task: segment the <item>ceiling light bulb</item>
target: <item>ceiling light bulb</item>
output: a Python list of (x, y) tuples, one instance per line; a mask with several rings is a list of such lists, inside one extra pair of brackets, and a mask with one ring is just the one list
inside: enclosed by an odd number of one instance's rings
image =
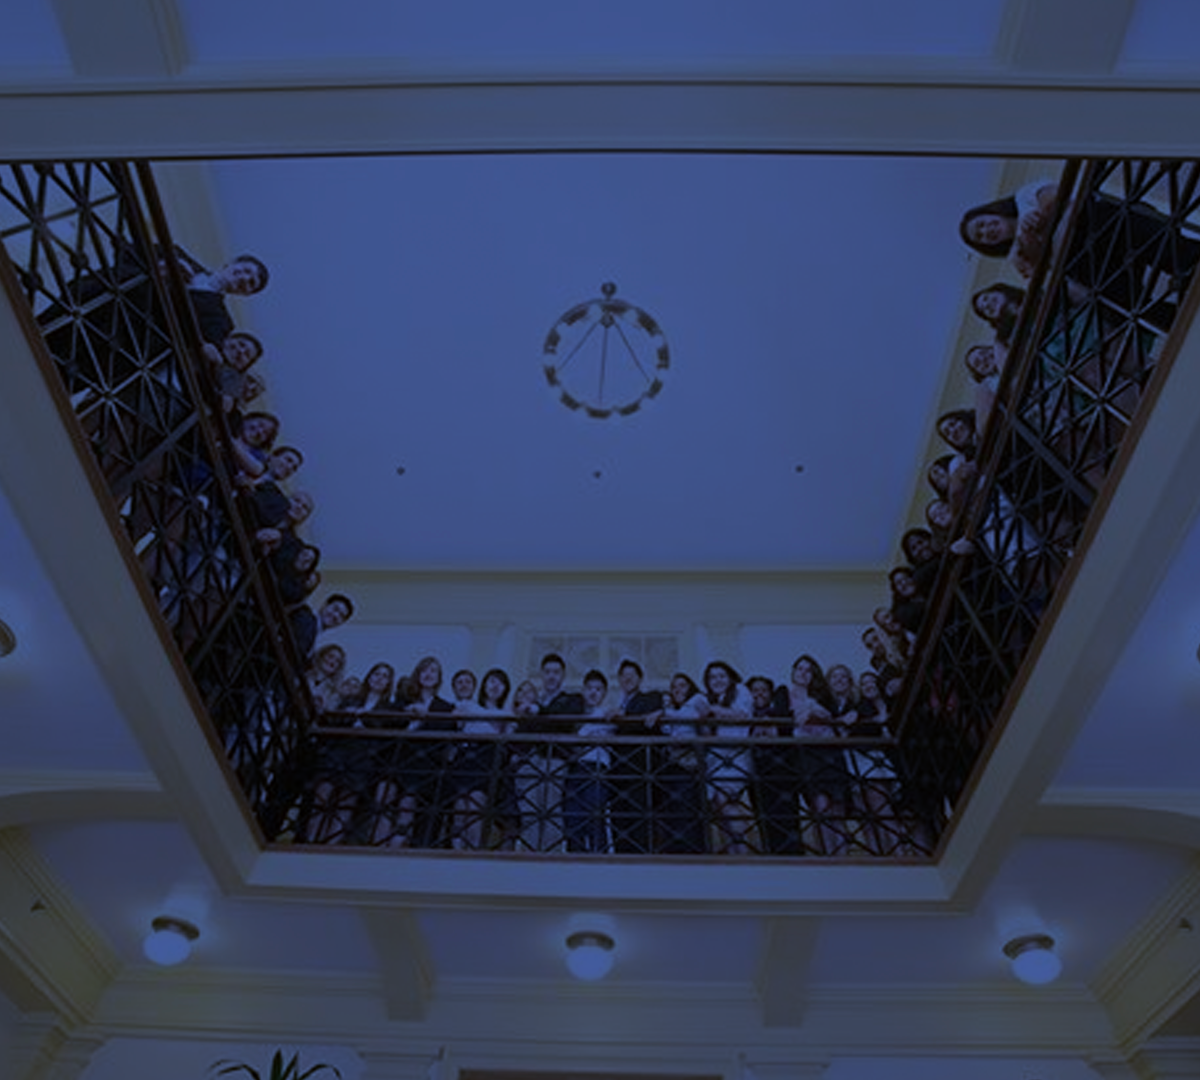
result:
[(199, 930), (192, 924), (184, 920), (167, 916), (160, 916), (153, 919), (151, 933), (143, 940), (143, 954), (153, 963), (163, 966), (175, 966), (190, 958), (193, 942), (199, 938)]
[(607, 975), (612, 968), (614, 960), (613, 952), (615, 944), (611, 936), (600, 931), (577, 931), (568, 936), (566, 943), (568, 951), (566, 961), (568, 969), (573, 976), (583, 981), (597, 981)]
[(1054, 951), (1055, 940), (1047, 934), (1031, 934), (1013, 939), (1004, 945), (1003, 952), (1010, 959), (1013, 973), (1019, 980), (1031, 985), (1045, 985), (1055, 980), (1062, 971), (1062, 962)]

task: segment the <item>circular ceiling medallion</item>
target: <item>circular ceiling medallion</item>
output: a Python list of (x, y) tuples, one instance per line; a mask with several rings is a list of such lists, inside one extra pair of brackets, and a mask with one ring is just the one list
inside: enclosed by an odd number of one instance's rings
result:
[(576, 305), (561, 316), (548, 333), (543, 346), (543, 369), (546, 380), (565, 407), (596, 419), (632, 415), (663, 389), (663, 376), (670, 366), (670, 349), (660, 326), (650, 314), (636, 305), (616, 297), (617, 286), (610, 281), (601, 287), (602, 296)]

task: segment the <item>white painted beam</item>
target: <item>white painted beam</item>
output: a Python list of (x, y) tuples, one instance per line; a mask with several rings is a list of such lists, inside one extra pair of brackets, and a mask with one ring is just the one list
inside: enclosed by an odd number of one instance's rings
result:
[(822, 80), (766, 82), (568, 82), (424, 85), (394, 82), (323, 85), (200, 84), (194, 81), (118, 86), (96, 82), (0, 89), (0, 146), (8, 159), (125, 156), (166, 158), (367, 153), (525, 152), (539, 150), (921, 153), (1053, 157), (1107, 154), (1192, 156), (1200, 147), (1195, 120), (1200, 94), (1196, 87), (1039, 79), (904, 80), (827, 78)]

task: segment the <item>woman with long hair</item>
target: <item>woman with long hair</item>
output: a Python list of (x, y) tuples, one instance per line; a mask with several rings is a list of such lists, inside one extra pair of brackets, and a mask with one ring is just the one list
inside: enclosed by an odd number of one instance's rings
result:
[(839, 855), (845, 848), (845, 833), (836, 825), (844, 816), (847, 782), (845, 759), (842, 750), (817, 743), (839, 738), (843, 726), (833, 717), (837, 706), (820, 665), (812, 656), (803, 653), (792, 665), (790, 683), (779, 693), (781, 710), (793, 719), (795, 736), (806, 740), (798, 755), (800, 789), (810, 816), (811, 849), (822, 855)]
[(707, 790), (717, 829), (716, 851), (729, 854), (744, 854), (750, 851), (748, 839), (754, 820), (750, 794), (753, 767), (751, 752), (747, 742), (753, 710), (753, 699), (735, 669), (725, 661), (715, 659), (706, 666), (703, 678), (713, 735), (732, 740), (731, 744), (710, 746), (706, 755)]
[(654, 802), (653, 851), (663, 853), (697, 854), (706, 851), (705, 792), (703, 777), (703, 751), (694, 741), (702, 734), (701, 723), (711, 714), (707, 697), (686, 673), (676, 672), (672, 678), (656, 723), (657, 732), (668, 740), (658, 756)]

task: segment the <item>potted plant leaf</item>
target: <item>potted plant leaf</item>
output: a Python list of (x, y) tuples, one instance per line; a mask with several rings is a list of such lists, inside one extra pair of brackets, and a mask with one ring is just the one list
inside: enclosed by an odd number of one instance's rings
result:
[(249, 1064), (225, 1059), (215, 1062), (210, 1068), (209, 1073), (214, 1077), (219, 1077), (242, 1073), (254, 1080), (303, 1080), (325, 1071), (331, 1072), (340, 1080), (342, 1074), (335, 1066), (325, 1063), (317, 1063), (302, 1070), (298, 1052), (285, 1061), (282, 1050), (277, 1050), (272, 1059), (269, 1072), (264, 1074)]

